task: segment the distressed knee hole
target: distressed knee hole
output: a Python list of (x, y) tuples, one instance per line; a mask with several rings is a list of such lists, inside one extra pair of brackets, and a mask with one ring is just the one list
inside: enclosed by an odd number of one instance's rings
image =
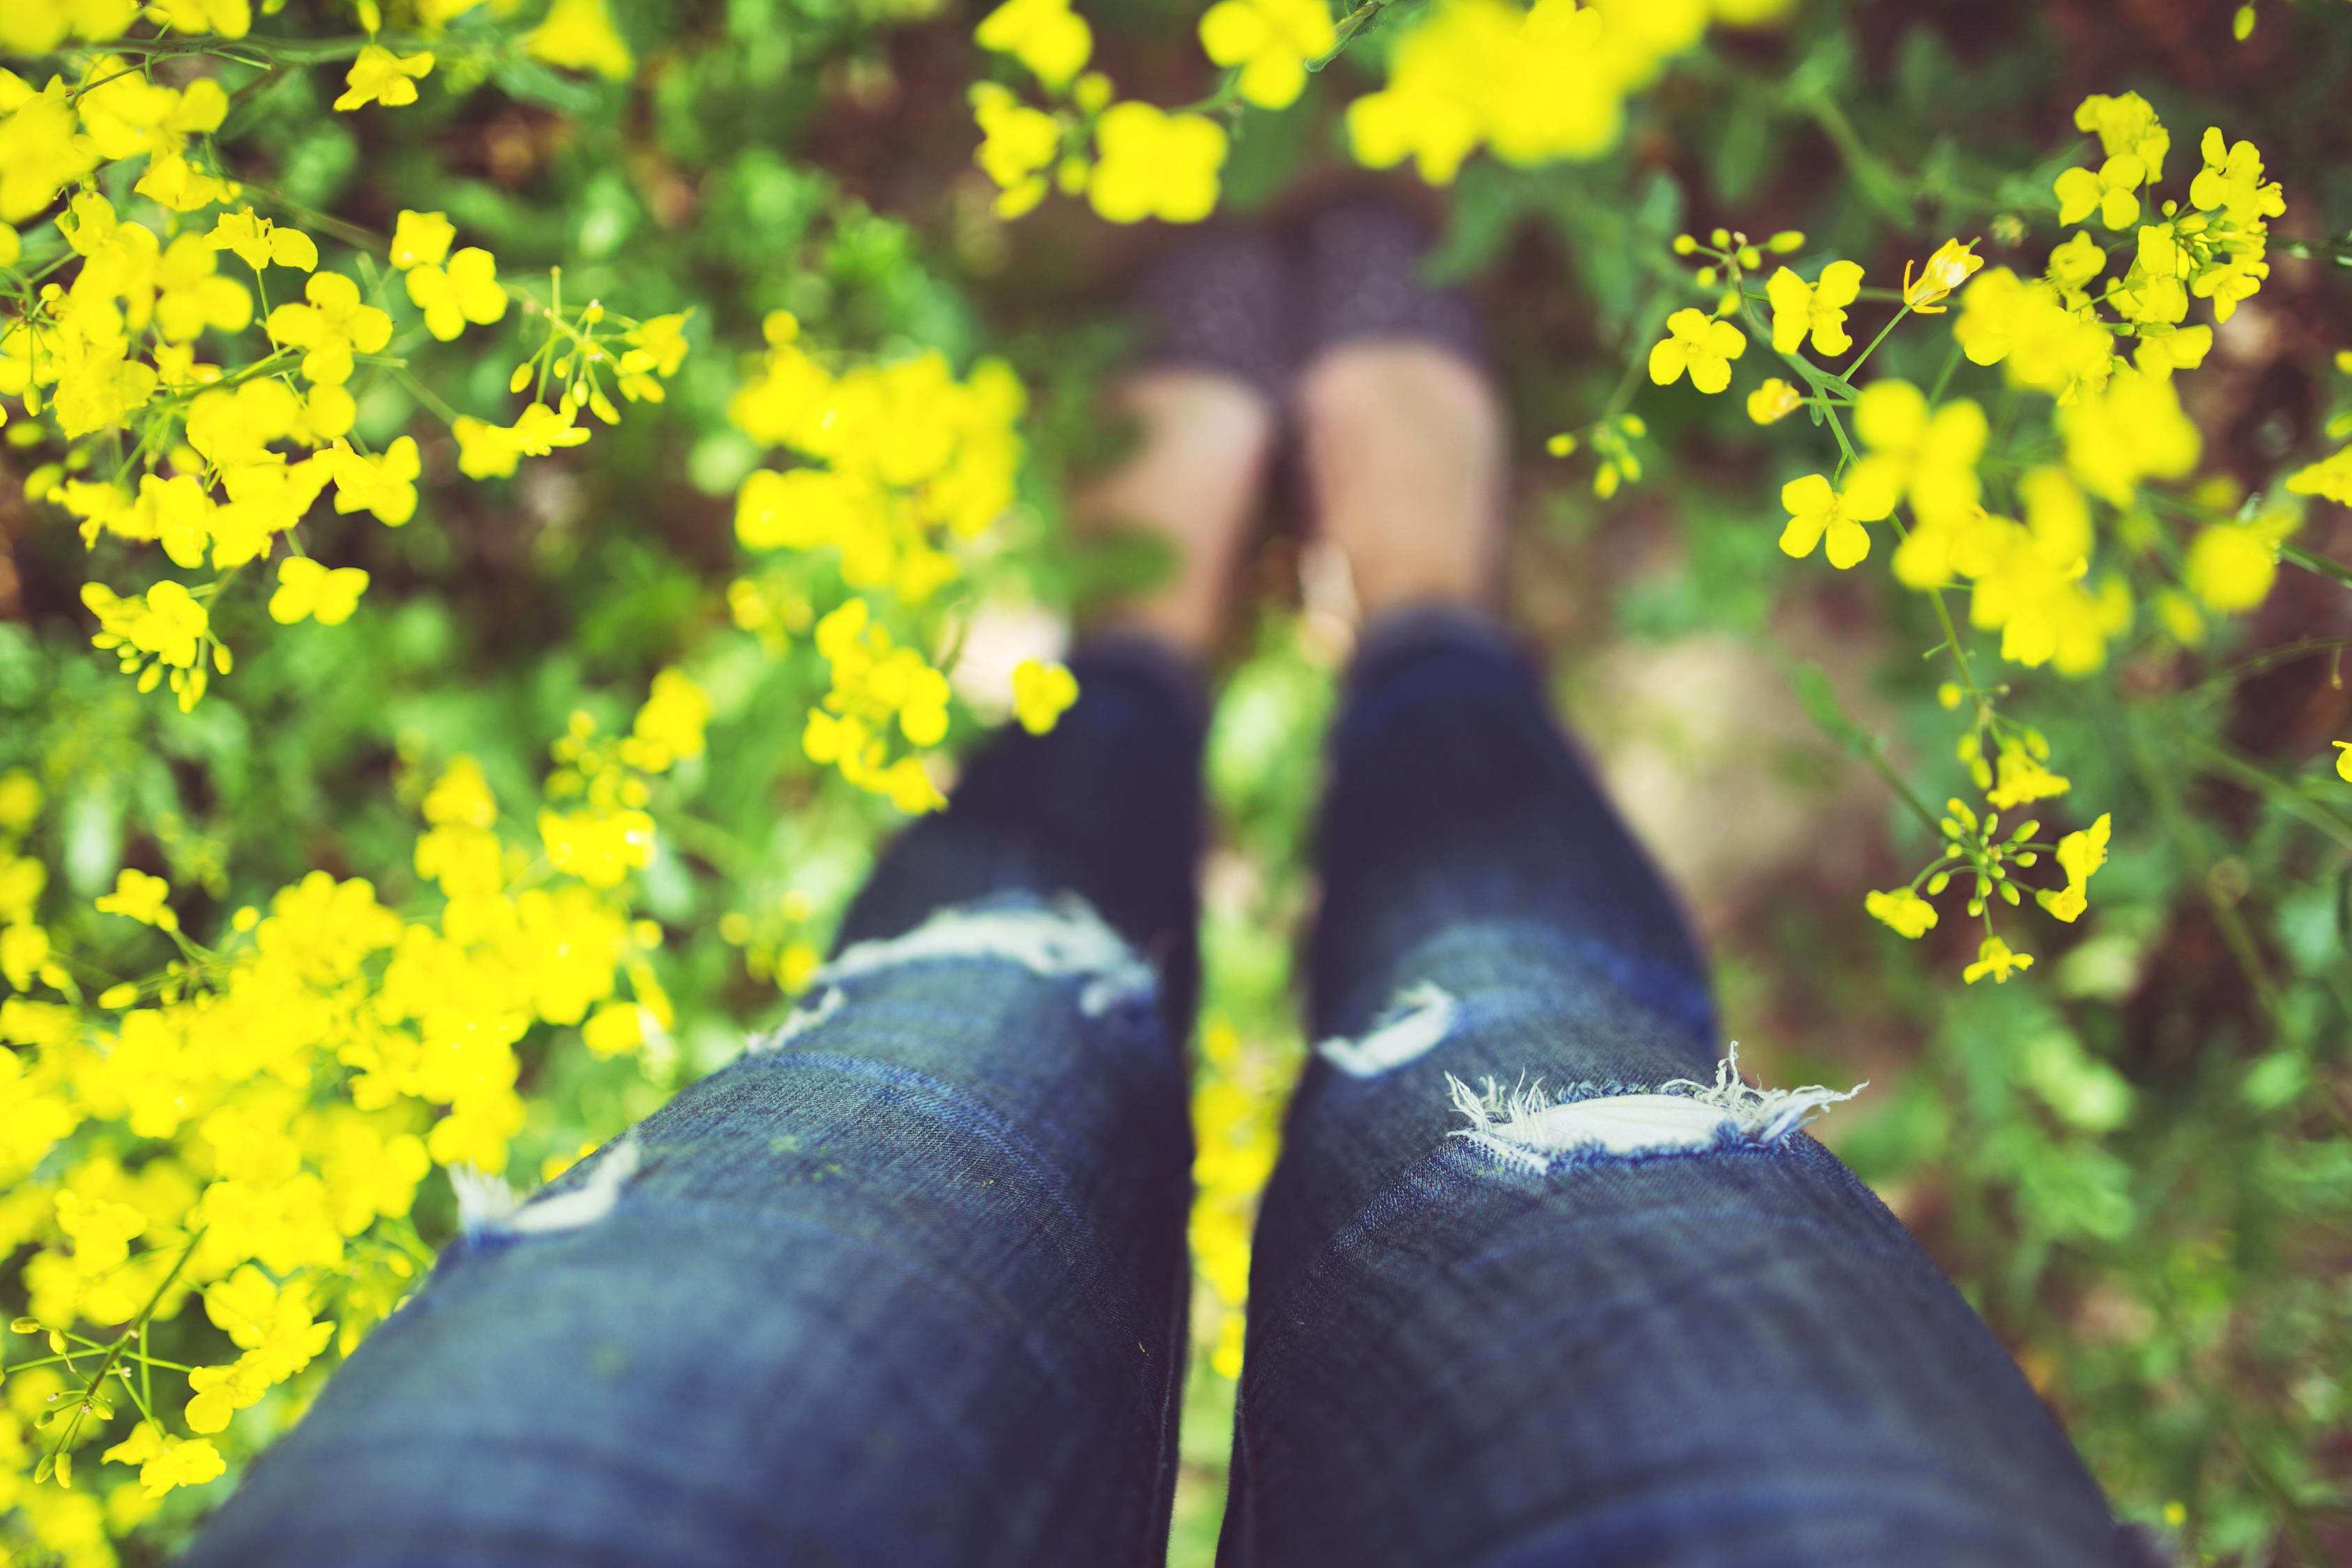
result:
[(1079, 896), (1065, 892), (1047, 906), (962, 906), (941, 910), (902, 936), (855, 943), (813, 975), (807, 994), (816, 999), (790, 1016), (781, 1027), (750, 1045), (753, 1054), (779, 1049), (825, 1023), (844, 1005), (846, 987), (858, 980), (910, 964), (961, 960), (1007, 961), (1043, 979), (1079, 979), (1078, 1006), (1087, 1016), (1100, 1016), (1121, 1005), (1147, 1001), (1155, 995), (1159, 978), (1151, 966)]
[(526, 1196), (509, 1186), (503, 1177), (468, 1167), (454, 1167), (450, 1173), (462, 1232), (469, 1237), (512, 1237), (559, 1233), (585, 1227), (607, 1218), (624, 1188), (637, 1174), (642, 1163), (642, 1148), (633, 1131), (598, 1152), (579, 1182), (560, 1191), (547, 1185)]
[(1437, 985), (1423, 981), (1397, 994), (1370, 1031), (1357, 1038), (1336, 1037), (1319, 1043), (1318, 1052), (1341, 1072), (1359, 1079), (1381, 1076), (1415, 1060), (1443, 1042), (1454, 1026), (1458, 1011), (1455, 998)]
[(1852, 1100), (1867, 1083), (1839, 1092), (1817, 1085), (1769, 1091), (1743, 1083), (1737, 1066), (1737, 1042), (1732, 1043), (1711, 1084), (1675, 1079), (1652, 1090), (1622, 1091), (1587, 1084), (1562, 1096), (1548, 1094), (1539, 1081), (1506, 1089), (1489, 1077), (1476, 1089), (1447, 1074), (1451, 1104), (1469, 1123), (1450, 1132), (1511, 1166), (1535, 1172), (1589, 1160), (1699, 1152), (1729, 1146), (1767, 1146), (1781, 1142), (1834, 1104)]

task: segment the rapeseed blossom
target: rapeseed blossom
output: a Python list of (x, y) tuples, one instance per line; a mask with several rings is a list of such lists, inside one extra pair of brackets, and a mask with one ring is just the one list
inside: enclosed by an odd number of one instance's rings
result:
[(1698, 310), (1686, 308), (1674, 312), (1666, 321), (1667, 336), (1651, 348), (1646, 364), (1651, 381), (1659, 385), (1672, 384), (1687, 370), (1693, 386), (1704, 394), (1720, 393), (1729, 385), (1731, 363), (1745, 353), (1747, 337), (1728, 321), (1717, 320)]
[(1862, 267), (1847, 260), (1828, 264), (1816, 283), (1808, 284), (1785, 266), (1776, 270), (1766, 285), (1772, 313), (1772, 347), (1782, 354), (1795, 353), (1810, 335), (1814, 349), (1825, 355), (1843, 354), (1853, 344), (1844, 328), (1848, 307), (1855, 302), (1864, 274)]
[(1835, 489), (1828, 479), (1819, 474), (1805, 475), (1784, 485), (1780, 500), (1790, 515), (1780, 537), (1780, 548), (1791, 557), (1803, 558), (1821, 544), (1831, 565), (1843, 571), (1860, 563), (1870, 552), (1870, 536), (1864, 524), (1885, 520), (1893, 512), (1896, 493), (1885, 476), (1858, 469), (1845, 490)]
[(1197, 222), (1213, 210), (1218, 194), (1218, 174), (1227, 153), (1228, 140), (1223, 126), (1201, 114), (1165, 112), (1150, 105), (1133, 100), (1115, 103), (1096, 122), (1097, 160), (1086, 184), (1089, 203), (1097, 215), (1114, 223), (1132, 223), (1150, 216), (1179, 223)]
[(1308, 66), (1333, 49), (1337, 36), (1325, 0), (1219, 0), (1202, 16), (1198, 32), (1205, 53), (1217, 64), (1238, 68), (1237, 89), (1243, 100), (1267, 109), (1282, 109), (1297, 100), (1306, 84)]

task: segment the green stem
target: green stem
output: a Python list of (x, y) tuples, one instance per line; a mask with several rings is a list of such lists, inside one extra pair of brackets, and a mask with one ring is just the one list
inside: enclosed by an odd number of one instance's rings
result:
[(2322, 556), (2296, 545), (2282, 543), (2280, 551), (2283, 558), (2313, 573), (2328, 577), (2348, 587), (2352, 587), (2352, 567), (2328, 557)]
[(1912, 306), (1907, 301), (1885, 325), (1864, 349), (1841, 374), (1842, 378), (1849, 382), (1902, 320), (1911, 313)]

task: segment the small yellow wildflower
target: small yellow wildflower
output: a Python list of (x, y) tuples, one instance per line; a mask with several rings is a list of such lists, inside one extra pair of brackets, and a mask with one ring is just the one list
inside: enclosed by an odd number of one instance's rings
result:
[(1043, 735), (1053, 729), (1061, 714), (1075, 702), (1078, 695), (1078, 686), (1071, 671), (1064, 665), (1030, 659), (1018, 664), (1013, 676), (1014, 714), (1023, 728), (1032, 734)]
[(1965, 515), (1975, 508), (1981, 495), (1976, 468), (1989, 437), (1990, 425), (1980, 406), (1970, 399), (1958, 399), (1931, 410), (1924, 393), (1909, 382), (1887, 377), (1869, 384), (1858, 395), (1852, 414), (1855, 435), (1867, 451), (1850, 483), (1905, 495), (1923, 521), (1931, 523)]
[(422, 259), (406, 272), (405, 289), (411, 300), (422, 310), (427, 331), (437, 340), (447, 342), (460, 336), (466, 323), (488, 324), (499, 321), (507, 311), (508, 297), (496, 279), (495, 259), (488, 250), (470, 246), (457, 251), (445, 267)]
[(2004, 984), (2011, 974), (2032, 967), (2035, 960), (2030, 954), (2013, 952), (2002, 939), (1989, 936), (1980, 943), (1978, 960), (1964, 968), (1964, 983), (1972, 984), (1989, 975), (1998, 984)]
[(1895, 492), (1880, 479), (1858, 468), (1844, 492), (1835, 490), (1827, 478), (1818, 473), (1802, 476), (1784, 485), (1780, 500), (1790, 515), (1779, 541), (1782, 552), (1795, 559), (1810, 555), (1817, 544), (1824, 544), (1825, 556), (1837, 570), (1848, 569), (1868, 556), (1871, 537), (1863, 524), (1885, 520), (1893, 512)]
[(1335, 29), (1325, 0), (1220, 0), (1202, 16), (1198, 30), (1205, 52), (1218, 66), (1239, 67), (1238, 91), (1245, 100), (1267, 109), (1281, 109), (1295, 101), (1305, 87), (1308, 63), (1328, 53), (1335, 45)]
[(205, 239), (214, 249), (232, 249), (257, 273), (270, 264), (310, 272), (319, 261), (315, 243), (299, 230), (278, 226), (247, 209), (219, 216)]
[(2338, 751), (2336, 765), (2338, 775), (2348, 783), (2352, 783), (2352, 742), (2331, 742)]
[(1795, 412), (1803, 405), (1805, 398), (1791, 384), (1780, 377), (1770, 377), (1749, 394), (1746, 405), (1748, 416), (1759, 426), (1771, 425)]
[(1911, 887), (1885, 891), (1873, 890), (1866, 894), (1864, 903), (1866, 911), (1904, 937), (1916, 940), (1938, 923), (1938, 912)]
[(455, 227), (446, 215), (438, 212), (418, 212), (404, 209), (398, 213), (388, 258), (394, 268), (404, 270), (419, 266), (438, 266), (446, 257), (455, 237)]
[(557, 447), (572, 447), (587, 442), (589, 432), (575, 426), (575, 411), (568, 405), (560, 412), (541, 402), (528, 405), (520, 418), (507, 432), (523, 456), (545, 456)]
[(2200, 433), (2182, 410), (2172, 382), (2127, 370), (2115, 373), (2105, 390), (2058, 408), (2056, 421), (2065, 443), (2068, 468), (2086, 489), (2119, 507), (2128, 505), (2137, 486), (2144, 479), (2178, 479), (2193, 470), (2201, 449)]
[(373, 43), (363, 46), (347, 75), (347, 89), (333, 101), (333, 110), (351, 112), (370, 102), (380, 102), (390, 108), (415, 102), (418, 95), (415, 81), (431, 72), (436, 58), (430, 50), (404, 58), (383, 47)]
[(178, 929), (177, 916), (167, 904), (171, 886), (164, 879), (127, 868), (119, 871), (115, 891), (96, 899), (95, 907), (101, 912), (119, 914), (167, 931)]
[(329, 569), (312, 558), (289, 555), (279, 563), (278, 584), (267, 607), (272, 619), (281, 624), (293, 624), (310, 616), (327, 626), (341, 625), (350, 617), (369, 582), (369, 573), (357, 568)]
[(2280, 541), (2294, 521), (2290, 515), (2277, 514), (2244, 522), (2218, 523), (2201, 529), (2188, 550), (2183, 574), (2187, 587), (2209, 608), (2225, 613), (2245, 611), (2263, 602), (2275, 580)]
[(2229, 144), (2219, 127), (2208, 127), (2200, 147), (2205, 166), (2190, 184), (2190, 202), (2199, 211), (2222, 210), (2232, 223), (2252, 225), (2284, 213), (2285, 204), (2280, 184), (2263, 181), (2263, 167), (2259, 152), (2249, 140)]
[(326, 454), (337, 489), (335, 510), (340, 513), (368, 510), (389, 527), (401, 527), (414, 516), (417, 503), (415, 482), (422, 469), (417, 444), (413, 437), (404, 436), (394, 440), (381, 456), (372, 458), (353, 450), (346, 441), (338, 440)]
[(2121, 230), (2137, 222), (2141, 207), (2138, 192), (2148, 177), (2145, 165), (2137, 157), (2127, 153), (2107, 158), (2097, 171), (2073, 167), (2057, 175), (2053, 188), (2060, 204), (2059, 222), (2069, 225), (2078, 224), (2095, 211), (2107, 229)]
[(1668, 385), (1678, 380), (1687, 369), (1693, 386), (1704, 394), (1718, 394), (1728, 388), (1731, 362), (1742, 356), (1748, 340), (1731, 322), (1715, 319), (1694, 307), (1674, 311), (1666, 322), (1668, 335), (1652, 347), (1648, 359), (1648, 373), (1654, 384)]
[(2161, 125), (2149, 104), (2136, 91), (2116, 95), (2091, 94), (2077, 108), (2073, 121), (2078, 130), (2098, 135), (2105, 156), (2132, 155), (2144, 163), (2149, 182), (2161, 181), (2164, 160), (2169, 149), (2169, 132)]
[(1852, 347), (1852, 339), (1845, 330), (1846, 308), (1856, 300), (1864, 274), (1863, 267), (1850, 261), (1836, 261), (1824, 268), (1817, 283), (1809, 285), (1787, 267), (1779, 268), (1767, 282), (1767, 296), (1772, 310), (1772, 344), (1777, 353), (1795, 353), (1810, 333), (1814, 349), (1824, 355), (1841, 355)]
[(2064, 888), (2054, 891), (2046, 889), (2036, 892), (2037, 902), (2056, 919), (2068, 923), (2075, 921), (2087, 907), (2087, 886), (2090, 877), (2105, 863), (2111, 830), (2111, 814), (2102, 814), (2089, 828), (2068, 834), (2060, 840), (2055, 858), (2067, 879)]
[(525, 37), (525, 48), (535, 58), (562, 68), (593, 72), (615, 80), (626, 79), (635, 68), (634, 56), (619, 34), (604, 0), (555, 0), (541, 24)]
[(1088, 24), (1071, 10), (1069, 0), (1007, 0), (980, 21), (973, 36), (983, 49), (1013, 55), (1049, 89), (1059, 89), (1078, 74), (1091, 55), (1093, 37)]
[(1061, 124), (1052, 115), (1021, 102), (1013, 93), (1000, 83), (983, 82), (973, 85), (970, 95), (982, 140), (973, 157), (1001, 190), (993, 206), (997, 216), (1010, 220), (1034, 208), (1047, 192), (1047, 183), (1042, 172), (1055, 162), (1061, 146)]
[(1140, 101), (1123, 101), (1105, 110), (1095, 125), (1098, 159), (1087, 180), (1087, 196), (1097, 215), (1114, 223), (1132, 223), (1150, 216), (1171, 222), (1194, 222), (1206, 217), (1214, 207), (1218, 192), (1218, 174), (1227, 153), (1227, 135), (1222, 125), (1200, 114), (1167, 112)]
[(1914, 282), (1912, 264), (1906, 259), (1902, 291), (1904, 303), (1917, 313), (1939, 313), (1947, 308), (1941, 302), (1982, 266), (1982, 260), (1973, 253), (1973, 241), (1964, 247), (1955, 237), (1945, 241), (1920, 268), (1918, 279)]
[(313, 273), (306, 286), (307, 303), (290, 303), (273, 310), (264, 324), (273, 339), (306, 351), (300, 368), (305, 378), (315, 383), (341, 386), (352, 374), (354, 353), (372, 353), (381, 351), (391, 338), (392, 321), (384, 310), (362, 302), (357, 283), (341, 273)]

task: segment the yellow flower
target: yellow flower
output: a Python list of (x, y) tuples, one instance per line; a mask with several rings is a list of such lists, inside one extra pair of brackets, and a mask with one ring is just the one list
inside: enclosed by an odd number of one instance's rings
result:
[(1092, 34), (1088, 24), (1071, 10), (1068, 0), (1007, 0), (980, 21), (973, 37), (984, 49), (1013, 55), (1048, 88), (1058, 89), (1071, 81), (1085, 66), (1091, 54)]
[(1022, 103), (1000, 83), (985, 82), (974, 84), (970, 94), (982, 138), (974, 160), (1001, 189), (993, 207), (1000, 218), (1014, 218), (1034, 207), (1046, 193), (1046, 181), (1041, 172), (1055, 161), (1061, 143), (1061, 124), (1052, 115)]
[(2067, 310), (2054, 286), (2041, 279), (2021, 279), (2009, 268), (1989, 269), (1968, 288), (1952, 332), (1970, 362), (1982, 365), (2003, 363), (2007, 379), (2014, 384), (2040, 388), (2068, 403), (2083, 391), (2103, 386), (2114, 363), (2113, 339), (2093, 314)]
[(2193, 470), (2202, 446), (2198, 429), (2181, 409), (2172, 383), (2128, 370), (2116, 372), (2103, 392), (2085, 395), (2058, 409), (2055, 421), (2065, 441), (2068, 468), (2086, 489), (2118, 507), (2129, 505), (2136, 487), (2144, 479), (2179, 479)]
[(1998, 984), (2004, 984), (2013, 972), (2021, 972), (2032, 966), (2035, 960), (2029, 954), (2012, 952), (2004, 941), (1997, 937), (1988, 937), (1980, 943), (1978, 960), (1964, 968), (1964, 982), (1970, 984), (1989, 975)]
[(1916, 313), (1940, 313), (1946, 307), (1939, 303), (1969, 279), (1983, 263), (1973, 252), (1973, 242), (1965, 247), (1955, 238), (1945, 241), (1922, 267), (1917, 280), (1914, 282), (1912, 262), (1906, 261), (1902, 294), (1905, 304)]
[(2285, 487), (2291, 493), (2320, 496), (2342, 504), (2352, 505), (2352, 447), (2346, 447), (2327, 458), (2307, 465), (2290, 475)]
[(2042, 889), (2036, 892), (2037, 902), (2055, 918), (2072, 924), (2087, 907), (2087, 886), (2090, 877), (2105, 863), (2111, 829), (2111, 815), (2103, 813), (2089, 828), (2068, 834), (2061, 839), (2055, 857), (2067, 879), (2063, 889), (2057, 890)]
[(152, 1422), (141, 1421), (130, 1437), (104, 1451), (102, 1457), (106, 1461), (140, 1465), (140, 1482), (147, 1498), (160, 1498), (179, 1486), (203, 1485), (226, 1473), (226, 1463), (209, 1438), (181, 1440), (170, 1436)]
[(1218, 174), (1227, 153), (1227, 134), (1219, 123), (1197, 113), (1170, 113), (1140, 101), (1123, 101), (1105, 110), (1095, 126), (1098, 160), (1088, 177), (1087, 195), (1095, 212), (1110, 222), (1130, 223), (1152, 216), (1170, 222), (1194, 222), (1209, 216), (1218, 195)]
[(647, 700), (634, 718), (631, 737), (624, 743), (623, 761), (647, 773), (666, 772), (677, 760), (702, 755), (705, 750), (705, 731), (710, 710), (709, 696), (700, 686), (680, 670), (667, 668), (655, 676)]
[(2086, 231), (2078, 230), (2066, 241), (2051, 251), (2044, 276), (2062, 290), (2076, 290), (2104, 269), (2106, 260), (2105, 253)]
[(2187, 552), (2183, 574), (2187, 587), (2209, 607), (2221, 612), (2239, 612), (2257, 606), (2268, 595), (2275, 578), (2280, 542), (2294, 522), (2287, 514), (2271, 514), (2245, 522), (2224, 522), (2201, 528)]
[(443, 213), (402, 210), (397, 216), (389, 258), (394, 268), (404, 270), (422, 265), (437, 267), (446, 256), (455, 236), (454, 226)]
[(1779, 542), (1782, 552), (1794, 558), (1803, 558), (1825, 541), (1825, 555), (1834, 568), (1847, 569), (1867, 557), (1871, 540), (1864, 523), (1885, 520), (1893, 510), (1895, 494), (1880, 479), (1857, 469), (1845, 492), (1834, 491), (1829, 479), (1821, 474), (1808, 474), (1783, 485), (1780, 500), (1790, 515)]
[(417, 503), (415, 481), (422, 470), (417, 445), (413, 437), (397, 437), (380, 457), (371, 458), (354, 451), (346, 442), (339, 439), (326, 454), (337, 489), (335, 510), (341, 514), (367, 510), (388, 526), (400, 527), (414, 516)]
[(1238, 91), (1246, 101), (1269, 109), (1285, 108), (1298, 97), (1306, 82), (1307, 63), (1331, 51), (1335, 42), (1335, 30), (1325, 0), (1220, 0), (1202, 16), (1198, 30), (1205, 52), (1218, 66), (1239, 67)]
[(447, 342), (459, 336), (467, 321), (489, 325), (504, 317), (509, 299), (496, 279), (494, 257), (486, 249), (468, 246), (449, 258), (446, 268), (428, 260), (420, 260), (406, 272), (405, 288), (410, 300), (422, 310), (427, 330), (437, 340)]
[(1957, 399), (1931, 411), (1924, 394), (1909, 382), (1889, 378), (1872, 382), (1858, 394), (1852, 414), (1855, 435), (1869, 453), (1856, 468), (1853, 485), (1905, 494), (1923, 522), (1932, 523), (1966, 515), (1977, 506), (1981, 492), (1976, 468), (1988, 438), (1989, 424), (1980, 407), (1973, 400)]
[(2037, 800), (2060, 796), (2071, 789), (2071, 780), (2048, 769), (2042, 758), (2020, 742), (2005, 739), (2000, 744), (1996, 784), (1985, 796), (1995, 808), (2005, 810)]
[(330, 570), (312, 558), (289, 555), (280, 562), (278, 584), (267, 607), (272, 619), (281, 624), (292, 624), (310, 616), (327, 626), (340, 625), (350, 617), (370, 580), (367, 571), (350, 567)]
[(1746, 345), (1745, 335), (1728, 321), (1717, 320), (1692, 307), (1675, 311), (1666, 321), (1668, 335), (1652, 347), (1648, 360), (1648, 373), (1654, 384), (1672, 385), (1687, 369), (1693, 385), (1703, 394), (1717, 394), (1727, 389), (1730, 379), (1729, 363), (1743, 355)]
[(272, 264), (310, 272), (319, 262), (315, 244), (301, 231), (278, 226), (269, 220), (257, 217), (248, 208), (219, 216), (205, 239), (214, 249), (232, 249), (257, 272)]
[(1905, 937), (1916, 940), (1939, 922), (1937, 911), (1913, 889), (1905, 888), (1885, 891), (1870, 890), (1864, 900), (1866, 911)]
[(1791, 384), (1780, 377), (1770, 377), (1749, 394), (1746, 403), (1748, 418), (1759, 426), (1769, 426), (1803, 407), (1804, 398)]
[(119, 871), (115, 892), (97, 898), (94, 905), (100, 911), (122, 915), (142, 923), (168, 931), (178, 929), (177, 918), (166, 902), (170, 893), (170, 884), (163, 879), (126, 868)]
[(2053, 188), (2060, 204), (2060, 223), (2078, 224), (2095, 211), (2106, 227), (2117, 231), (2137, 223), (2140, 211), (2139, 189), (2148, 177), (2146, 166), (2137, 157), (2127, 153), (2107, 158), (2096, 172), (2083, 168), (2066, 169), (2056, 177)]
[(1031, 659), (1017, 665), (1013, 676), (1014, 715), (1023, 728), (1032, 734), (1045, 734), (1053, 729), (1060, 715), (1075, 702), (1078, 695), (1077, 683), (1066, 666)]
[(2105, 156), (2129, 155), (2137, 158), (2145, 167), (2150, 183), (2161, 181), (2164, 160), (2169, 148), (2169, 136), (2146, 100), (2135, 91), (2116, 95), (2091, 95), (2078, 106), (2073, 121), (2079, 131), (2097, 134)]
[(2339, 752), (2336, 765), (2338, 775), (2348, 783), (2352, 783), (2352, 742), (2332, 742)]
[(555, 0), (542, 23), (524, 37), (527, 51), (535, 58), (563, 68), (593, 72), (615, 80), (626, 79), (634, 69), (634, 56), (617, 31), (604, 0)]
[(273, 339), (307, 351), (300, 364), (303, 375), (311, 382), (338, 385), (347, 382), (353, 370), (353, 353), (373, 353), (382, 350), (391, 338), (391, 317), (379, 308), (362, 303), (357, 283), (340, 273), (313, 273), (306, 286), (307, 304), (287, 304), (273, 310), (264, 324)]
[(2263, 165), (2258, 151), (2249, 140), (2229, 144), (2219, 128), (2208, 127), (2200, 147), (2205, 166), (2190, 184), (2190, 202), (2199, 211), (2222, 210), (2231, 222), (2248, 226), (2284, 212), (2282, 186), (2263, 181)]
[(575, 411), (567, 405), (561, 412), (544, 404), (535, 402), (527, 406), (522, 415), (507, 433), (523, 456), (546, 456), (555, 448), (576, 447), (589, 440), (589, 432), (574, 426)]
[(1774, 351), (1787, 355), (1797, 352), (1810, 332), (1814, 349), (1826, 355), (1843, 354), (1853, 344), (1845, 329), (1846, 307), (1854, 302), (1864, 274), (1862, 267), (1851, 261), (1837, 261), (1825, 267), (1817, 284), (1808, 285), (1789, 268), (1780, 268), (1767, 282), (1767, 296), (1772, 310), (1772, 340)]
[(682, 329), (691, 311), (667, 313), (643, 321), (625, 331), (623, 341), (626, 344), (616, 363), (616, 386), (628, 400), (661, 403), (667, 395), (661, 381), (675, 374), (690, 347)]
[(370, 102), (380, 102), (390, 108), (416, 102), (415, 80), (430, 73), (436, 59), (431, 50), (404, 58), (377, 44), (365, 44), (347, 73), (347, 89), (333, 101), (333, 110), (351, 112)]

